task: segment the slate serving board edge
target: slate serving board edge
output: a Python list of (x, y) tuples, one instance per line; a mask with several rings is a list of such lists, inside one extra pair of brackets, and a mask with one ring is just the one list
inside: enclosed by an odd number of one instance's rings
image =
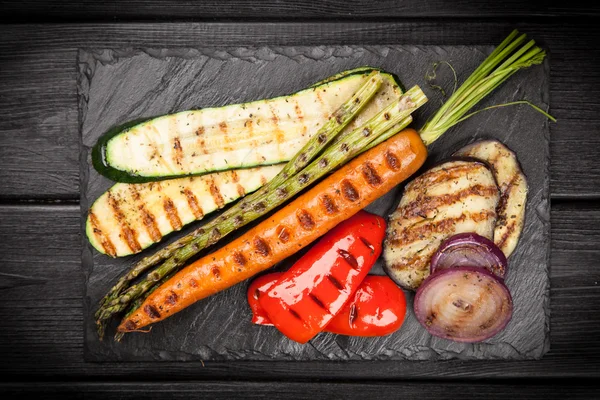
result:
[[(90, 86), (97, 64), (104, 65), (118, 63), (120, 58), (126, 58), (138, 54), (144, 54), (160, 59), (167, 57), (194, 58), (201, 54), (206, 55), (207, 49), (138, 49), (128, 48), (110, 50), (80, 49), (78, 56), (78, 95), (80, 132), (83, 132), (83, 125), (86, 117)], [(549, 268), (550, 246), (550, 230), (549, 221), (550, 205), (548, 196), (549, 190), (549, 129), (545, 121), (543, 132), (546, 145), (544, 147), (544, 168), (545, 174), (542, 200), (536, 210), (536, 214), (543, 222), (546, 252), (546, 268)], [(81, 173), (80, 177), (81, 189), (82, 232), (85, 232), (85, 220), (90, 203), (85, 189), (91, 173), (95, 173), (89, 164), (89, 148), (84, 145), (81, 135)], [(549, 280), (547, 278), (543, 296), (543, 307), (545, 311), (545, 335), (543, 343), (529, 353), (508, 357), (522, 359), (540, 359), (549, 349)], [(263, 48), (244, 48), (208, 49), (208, 57), (240, 57), (252, 60), (255, 53)], [(289, 57), (289, 49), (305, 49), (290, 57), (306, 57), (318, 59), (324, 55), (322, 49), (336, 48), (336, 46), (318, 46), (314, 48), (299, 46), (295, 47), (276, 47), (274, 53)], [(94, 264), (93, 253), (84, 233), (82, 237), (82, 260), (85, 277), (86, 286)], [(92, 351), (88, 345), (89, 341), (97, 338), (89, 337), (88, 320), (84, 320), (86, 336), (84, 350), (84, 355), (87, 361), (111, 361), (111, 357)], [(155, 359), (159, 360), (172, 359), (199, 359), (194, 357), (190, 358), (185, 354), (170, 356), (156, 356), (143, 351), (141, 357), (118, 358), (122, 361)], [(542, 88), (543, 108), (549, 105), (548, 90), (549, 63), (547, 59), (544, 63), (544, 87)], [(425, 350), (418, 359), (438, 359), (453, 358), (452, 350), (446, 356)], [(84, 296), (84, 310), (86, 318), (93, 314), (95, 305), (90, 303), (89, 296)], [(260, 357), (256, 358), (233, 356), (237, 359), (273, 359)], [(369, 51), (379, 51), (376, 46), (364, 46)], [(351, 49), (359, 46), (341, 46), (336, 49)], [(218, 354), (214, 359), (223, 359)], [(453, 354), (460, 358), (460, 352)], [(438, 48), (435, 46), (423, 46), (430, 48)], [(488, 344), (481, 344), (482, 348)], [(225, 355), (225, 359), (232, 358)], [(264, 54), (269, 57), (268, 51)], [(416, 48), (419, 46), (406, 46)]]

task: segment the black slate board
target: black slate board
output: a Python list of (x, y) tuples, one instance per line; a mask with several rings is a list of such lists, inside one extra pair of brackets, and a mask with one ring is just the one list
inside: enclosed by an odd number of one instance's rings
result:
[[(82, 144), (81, 163), (82, 259), (85, 281), (85, 358), (89, 361), (268, 359), (282, 360), (463, 359), (538, 359), (549, 349), (549, 159), (549, 128), (544, 117), (525, 106), (508, 107), (482, 113), (452, 129), (430, 148), (430, 156), (424, 168), (452, 153), (463, 145), (478, 139), (497, 137), (517, 153), (530, 185), (526, 224), (520, 244), (510, 259), (510, 271), (507, 281), (515, 302), (513, 319), (504, 331), (481, 344), (462, 344), (432, 337), (417, 323), (410, 309), (403, 327), (392, 335), (379, 338), (354, 338), (322, 333), (305, 346), (291, 342), (273, 328), (252, 325), (245, 297), (247, 282), (194, 304), (188, 309), (154, 326), (150, 334), (130, 334), (119, 344), (108, 337), (101, 343), (96, 336), (93, 315), (99, 300), (117, 278), (142, 255), (113, 259), (98, 253), (87, 243), (84, 230), (87, 207), (113, 183), (98, 174), (91, 166), (90, 151), (97, 138), (112, 127), (129, 121), (188, 109), (242, 102), (291, 93), (342, 70), (364, 65), (376, 66), (397, 74), (406, 87), (419, 83), (431, 100), (416, 115), (416, 128), (442, 103), (442, 94), (426, 85), (425, 76), (434, 62), (443, 60), (452, 63), (460, 83), (491, 51), (493, 47), (437, 46), (321, 46), (316, 47), (279, 47), (241, 48), (80, 50), (78, 87)], [(548, 61), (544, 65), (518, 72), (480, 106), (523, 99), (529, 100), (545, 109), (548, 105)], [(396, 204), (401, 186), (366, 208), (385, 216)], [(449, 68), (438, 69), (438, 82), (451, 92), (453, 79)], [(189, 227), (169, 238), (174, 239), (190, 231)], [(293, 260), (288, 260), (275, 268), (286, 269)], [(376, 274), (383, 274), (379, 263), (372, 271)], [(413, 294), (407, 293), (410, 304)]]

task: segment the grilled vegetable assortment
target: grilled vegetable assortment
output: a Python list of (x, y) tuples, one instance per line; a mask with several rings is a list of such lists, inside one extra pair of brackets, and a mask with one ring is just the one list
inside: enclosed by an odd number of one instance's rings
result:
[(426, 158), (426, 149), (416, 131), (407, 129), (354, 159), (280, 210), (225, 246), (187, 266), (149, 295), (140, 307), (123, 320), (118, 330), (122, 332), (133, 331), (168, 317), (197, 301), (242, 281), (276, 264), (309, 244), (348, 218), (416, 172)]
[[(321, 331), (363, 336), (388, 334), (398, 329), (404, 319), (404, 298), (399, 287), (391, 289), (388, 277), (364, 278), (379, 255), (385, 227), (383, 220), (360, 210), (414, 174), (426, 160), (428, 146), (454, 125), (478, 112), (467, 114), (471, 108), (519, 69), (541, 63), (546, 53), (515, 31), (484, 61), (418, 132), (407, 127), (412, 121), (411, 114), (428, 100), (417, 85), (402, 94), (393, 74), (365, 66), (329, 77), (305, 90), (289, 96), (211, 109), (187, 111), (150, 120), (101, 139), (93, 151), (94, 166), (108, 178), (133, 183), (226, 170), (240, 177), (241, 168), (261, 166), (249, 172), (244, 189), (228, 196), (227, 202), (256, 189), (209, 223), (136, 263), (103, 298), (96, 314), (99, 337), (103, 336), (107, 321), (117, 314), (125, 313), (115, 338), (164, 319), (205, 298), (264, 271), (325, 235), (292, 270), (276, 277), (276, 282), (260, 279), (253, 287), (259, 298), (249, 298), (258, 323), (273, 323), (291, 339), (304, 343)], [(416, 289), (430, 273), (430, 259), (445, 239), (459, 232), (472, 232), (496, 242), (505, 252), (512, 252), (523, 224), (524, 180), (513, 153), (491, 141), (461, 150), (471, 160), (450, 160), (435, 167), (410, 183), (390, 221), (384, 248), (388, 274), (405, 288)], [(471, 259), (494, 264), (489, 268), (498, 273), (507, 273), (502, 260), (485, 254), (491, 246), (468, 250), (463, 246), (437, 258), (435, 270), (418, 291), (415, 315), (432, 334), (463, 341), (477, 341), (490, 337), (509, 321), (512, 308), (511, 295), (500, 279), (481, 266), (453, 265)], [(181, 188), (180, 201), (172, 206), (161, 197), (163, 211), (145, 211), (145, 204), (152, 204), (152, 190), (158, 183), (149, 183), (142, 199), (138, 185), (115, 186), (91, 208), (90, 224), (96, 214), (105, 213), (112, 222), (88, 234), (97, 247), (114, 256), (137, 252), (186, 222), (201, 218), (211, 207), (195, 212), (188, 191), (201, 198), (191, 187), (171, 180), (160, 182), (160, 188)], [(193, 256), (259, 217), (263, 219), (228, 244), (186, 266)], [(166, 216), (170, 222), (163, 231), (151, 233), (155, 221)], [(127, 206), (126, 215), (114, 208), (117, 191)], [(180, 182), (200, 184), (215, 174)], [(118, 239), (120, 248), (112, 250), (105, 238)], [(141, 239), (130, 232), (145, 227), (147, 236)], [(213, 209), (222, 206), (209, 188)], [(458, 282), (459, 277), (486, 285)], [(181, 224), (173, 222), (176, 208)], [(392, 316), (389, 320), (382, 317), (381, 311)], [(284, 166), (265, 166), (288, 161)], [(477, 318), (468, 316), (475, 309)]]
[[(414, 130), (408, 130), (404, 135), (397, 135), (397, 129), (407, 125), (411, 122), (410, 113), (423, 104), (427, 100), (417, 86), (407, 92), (400, 100), (387, 107), (362, 126), (347, 134), (336, 137), (336, 141), (319, 155), (315, 143), (327, 141), (328, 136), (312, 138), (304, 148), (268, 186), (273, 185), (273, 190), (264, 192), (260, 191), (250, 196), (256, 203), (241, 201), (237, 209), (232, 208), (225, 214), (214, 220), (216, 225), (209, 229), (205, 226), (199, 228), (197, 232), (171, 245), (149, 262), (145, 260), (117, 283), (105, 297), (96, 315), (99, 324), (102, 328), (105, 321), (113, 315), (126, 309), (130, 304), (143, 297), (160, 281), (171, 274), (191, 257), (207, 246), (214, 243), (225, 235), (270, 211), (295, 195), (326, 174), (363, 151), (371, 145), (396, 134), (397, 139), (391, 147), (408, 157), (402, 164), (391, 152), (389, 157), (378, 154), (379, 162), (388, 160), (389, 172), (394, 172), (399, 179), (405, 179), (419, 168), (426, 156), (422, 142)], [(364, 160), (365, 164), (361, 171), (349, 170), (354, 175), (364, 176), (369, 187), (386, 188), (384, 192), (375, 192), (375, 199), (391, 188), (385, 180), (379, 179), (372, 165)], [(164, 262), (141, 282), (130, 286), (126, 291), (122, 288), (142, 271), (166, 258)], [(348, 176), (333, 195), (339, 199), (342, 190), (346, 198), (352, 198), (355, 193), (348, 184), (352, 179)], [(302, 166), (311, 161), (311, 163), (301, 170), (296, 165)], [(331, 204), (324, 199), (324, 206)], [(288, 171), (297, 172), (292, 176)], [(302, 247), (296, 247), (294, 251), (298, 251)], [(330, 185), (338, 181), (329, 181)]]
[(390, 216), (384, 253), (386, 273), (404, 288), (417, 291), (414, 302), (415, 314), (419, 321), (432, 335), (461, 342), (477, 342), (490, 338), (502, 330), (511, 318), (513, 305), (509, 290), (503, 282), (508, 268), (507, 258), (516, 246), (523, 225), (527, 186), (515, 155), (498, 141), (482, 141), (470, 145), (456, 152), (455, 155), (472, 157), (468, 159), (451, 159), (431, 169), (407, 184), (397, 209)]
[[(123, 196), (115, 196), (115, 186), (106, 192), (93, 206), (88, 218), (88, 237), (93, 245), (112, 256), (120, 256), (138, 252), (152, 243), (160, 240), (164, 234), (179, 229), (185, 224), (204, 217), (204, 206), (210, 206), (210, 199), (207, 195), (201, 198), (202, 204), (198, 204), (195, 192), (208, 186), (209, 195), (214, 198), (219, 209), (226, 203), (221, 193), (223, 188), (216, 183), (214, 177), (222, 177), (244, 175), (249, 186), (254, 190), (271, 179), (264, 179), (264, 174), (261, 168), (251, 169), (251, 173), (233, 170), (228, 173), (214, 174), (199, 178), (189, 177), (185, 179), (154, 182), (143, 185), (126, 184), (116, 185), (121, 193), (127, 193)], [(276, 188), (283, 182), (282, 175), (290, 176), (306, 165), (306, 160), (313, 156), (319, 149), (318, 143), (325, 143), (330, 140), (348, 125), (376, 93), (384, 81), (383, 75), (375, 71), (369, 74), (365, 82), (351, 97), (341, 104), (340, 108), (318, 130), (303, 153), (295, 155), (294, 160), (268, 188), (255, 194), (254, 199), (258, 199), (269, 188)], [(101, 209), (107, 202), (114, 211), (116, 230), (112, 235), (102, 230), (95, 208)], [(148, 209), (157, 199), (164, 205), (171, 224), (171, 230), (166, 226), (162, 229), (156, 228), (156, 217)], [(243, 185), (235, 185), (237, 195), (227, 202), (244, 195), (247, 190)], [(187, 205), (191, 213), (186, 222), (182, 222), (179, 213), (186, 211)], [(187, 201), (174, 202), (172, 197), (178, 193)], [(169, 248), (177, 248), (184, 244), (185, 239), (172, 244)], [(151, 240), (141, 238), (145, 245), (139, 244), (140, 236), (149, 235)], [(130, 225), (142, 225), (146, 228), (138, 231)], [(279, 167), (265, 167), (268, 173)], [(261, 185), (253, 185), (254, 179), (260, 179)], [(162, 194), (161, 187), (172, 189)], [(229, 212), (239, 219), (239, 215), (234, 210)], [(125, 244), (118, 249), (112, 243)], [(110, 218), (110, 212), (103, 213)], [(228, 221), (226, 217), (220, 223)], [(128, 210), (122, 211), (123, 206)], [(195, 181), (195, 185), (188, 184)]]

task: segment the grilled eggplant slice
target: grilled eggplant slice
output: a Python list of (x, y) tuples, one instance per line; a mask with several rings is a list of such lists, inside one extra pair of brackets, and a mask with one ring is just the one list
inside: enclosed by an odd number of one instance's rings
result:
[(493, 240), (496, 245), (502, 250), (506, 257), (510, 256), (516, 247), (524, 225), (528, 188), (526, 178), (520, 167), (516, 154), (502, 143), (496, 140), (485, 140), (473, 143), (459, 150), (455, 155), (473, 157), (485, 161), (491, 168), (500, 191), (500, 199), (497, 210), (497, 217)]
[(431, 169), (415, 179), (406, 186), (398, 207), (390, 216), (384, 249), (385, 269), (389, 276), (399, 285), (410, 290), (417, 289), (430, 272), (429, 266), (431, 258), (444, 239), (458, 233), (475, 232), (489, 239), (493, 237), (496, 220), (496, 209), (500, 196), (492, 171), (482, 161), (450, 160)]
[(117, 183), (95, 201), (89, 211), (86, 223), (86, 233), (91, 244), (100, 252), (115, 257), (119, 257), (137, 253), (162, 239), (166, 235), (181, 228), (185, 225), (196, 220), (257, 189), (275, 177), (285, 164), (221, 172), (195, 177), (188, 177), (149, 183), (131, 184)]

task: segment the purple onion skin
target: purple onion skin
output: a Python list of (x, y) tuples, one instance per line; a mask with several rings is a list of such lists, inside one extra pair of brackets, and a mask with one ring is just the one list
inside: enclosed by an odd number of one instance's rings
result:
[(483, 267), (501, 279), (505, 278), (508, 268), (507, 260), (503, 252), (490, 240), (475, 233), (468, 232), (454, 235), (444, 241), (432, 257), (430, 263), (430, 272), (433, 274), (440, 270), (457, 267)]
[[(513, 305), (512, 296), (503, 281), (484, 268), (478, 267), (458, 267), (438, 271), (427, 278), (418, 289), (414, 299), (414, 312), (417, 319), (420, 323), (431, 335), (458, 342), (471, 343), (481, 342), (494, 336), (505, 328), (512, 317)], [(499, 289), (502, 298), (502, 305), (495, 315), (497, 318), (493, 319), (494, 315), (481, 323), (475, 331), (467, 332), (469, 326), (445, 325), (440, 322), (440, 308), (438, 304), (431, 306), (436, 312), (427, 310), (428, 301), (431, 297), (435, 297), (436, 288), (438, 293), (445, 288), (451, 290), (460, 290), (462, 284), (466, 286), (467, 282), (471, 284), (492, 285)], [(461, 299), (454, 299), (452, 306), (466, 310), (465, 314), (469, 314), (468, 307), (472, 307), (471, 303), (465, 302)], [(484, 293), (491, 293), (491, 289), (487, 287), (482, 289)], [(466, 275), (475, 275), (467, 279)], [(443, 281), (448, 280), (449, 284)]]

